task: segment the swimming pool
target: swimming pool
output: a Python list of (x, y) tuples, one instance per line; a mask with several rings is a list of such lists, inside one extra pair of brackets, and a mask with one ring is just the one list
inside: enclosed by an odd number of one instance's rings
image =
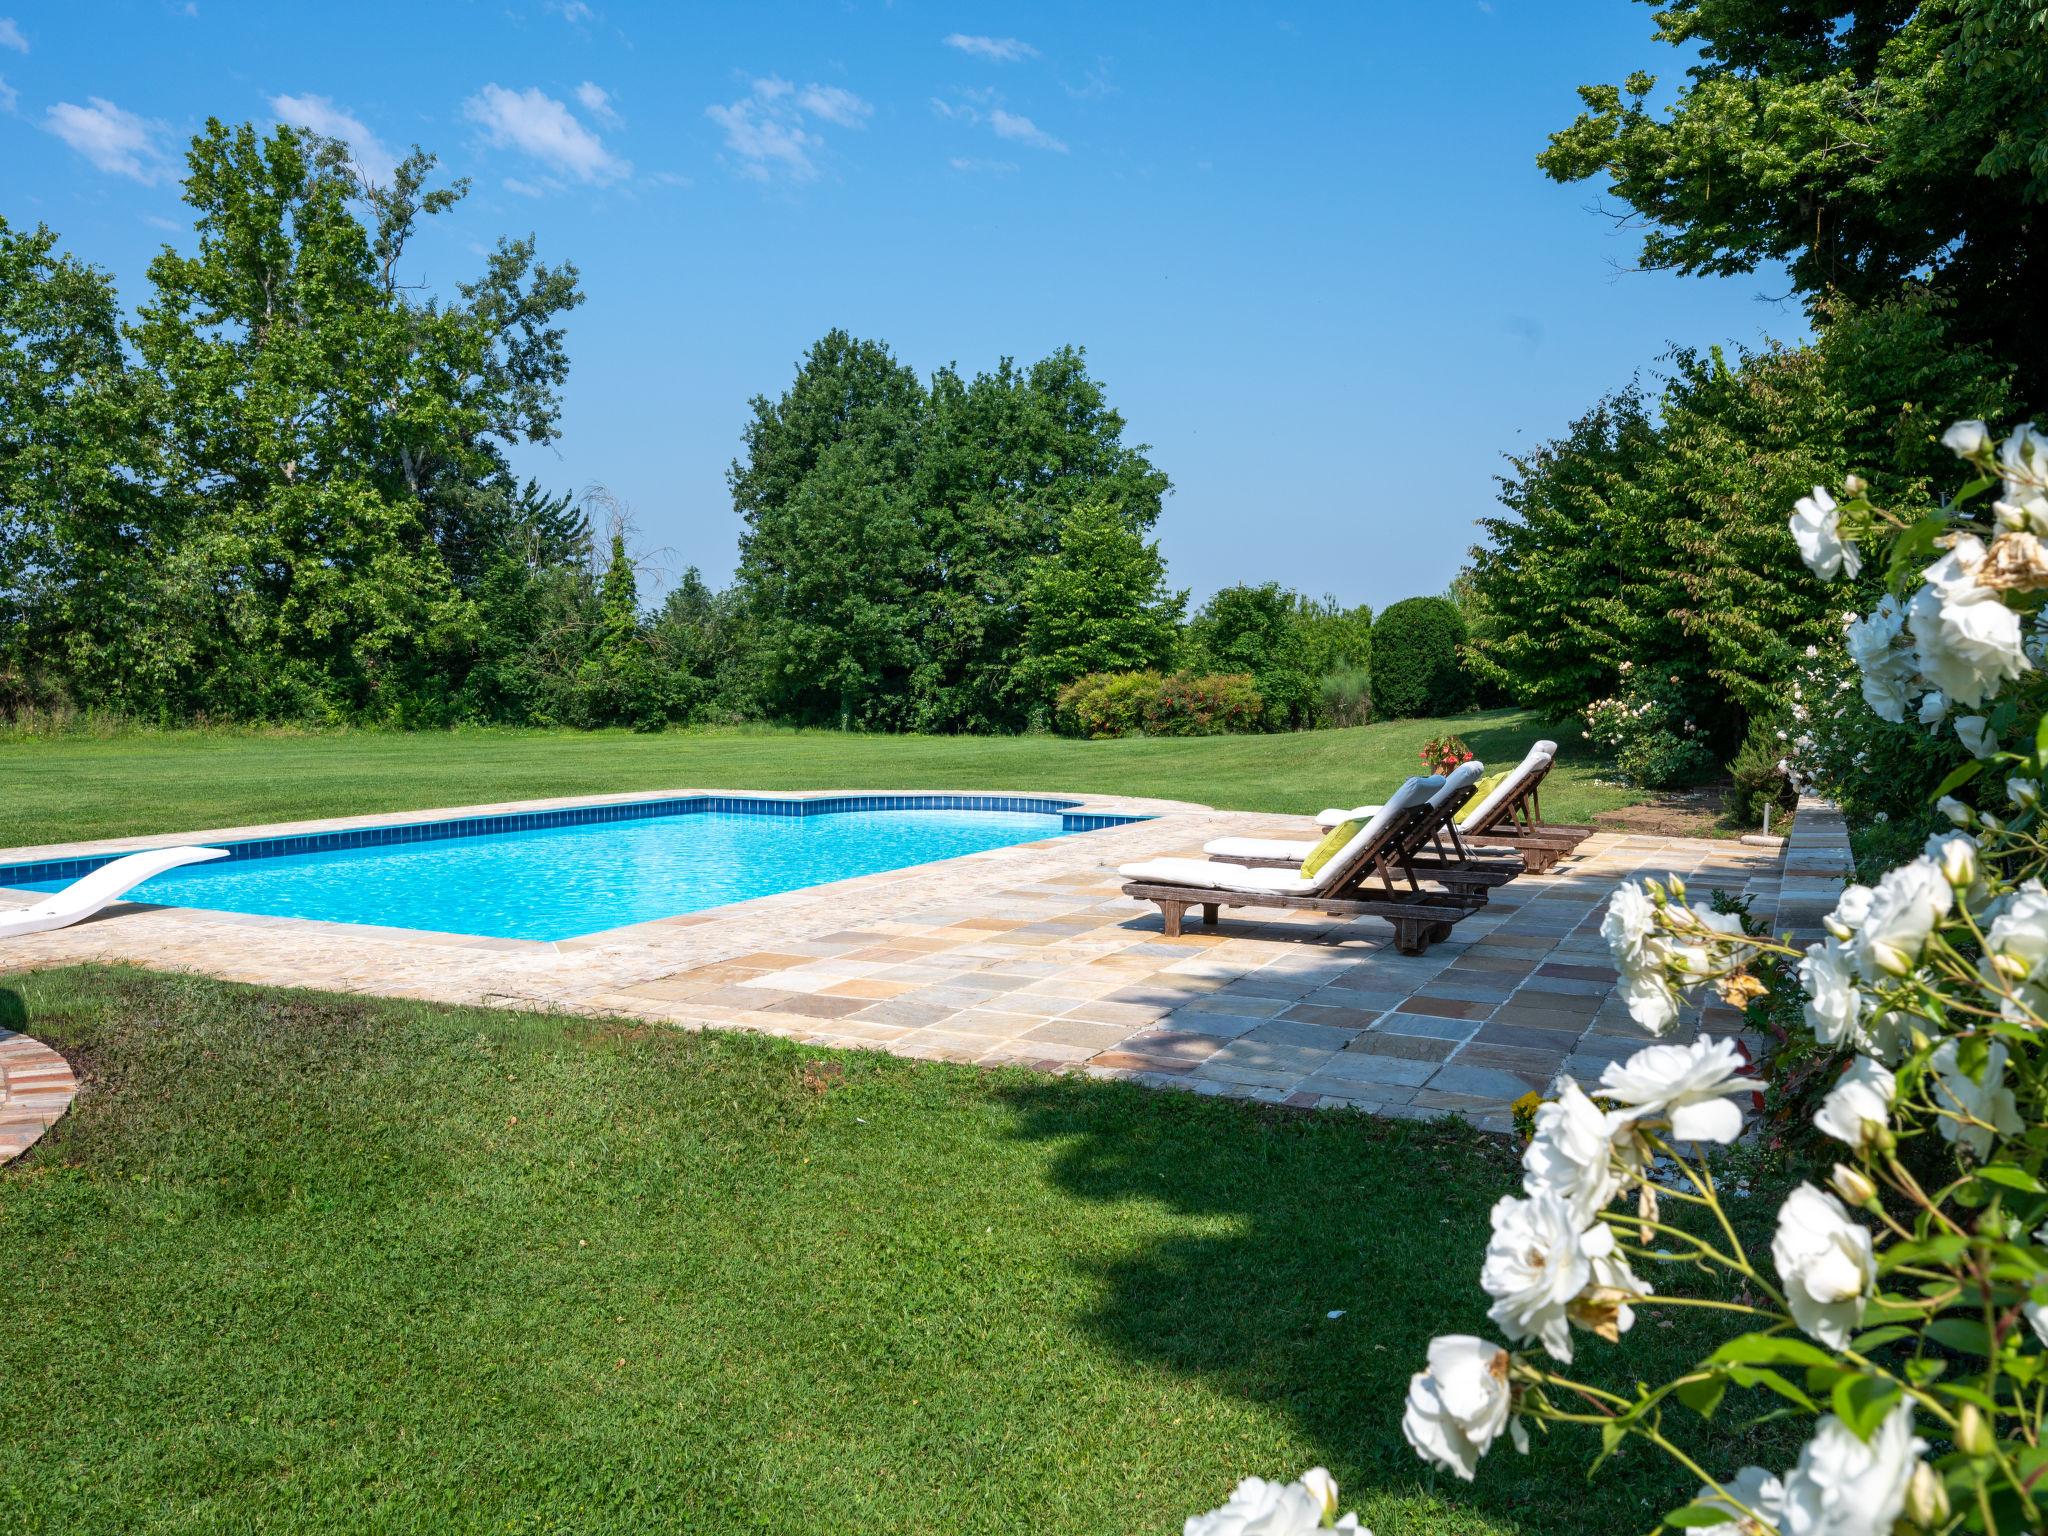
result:
[[(1142, 819), (1078, 811), (1075, 802), (1022, 796), (876, 795), (788, 799), (700, 796), (486, 816), (226, 843), (229, 859), (169, 871), (136, 887), (128, 899), (158, 904), (517, 939), (558, 940), (834, 881)], [(102, 856), (0, 868), (0, 886), (54, 891), (108, 860)]]

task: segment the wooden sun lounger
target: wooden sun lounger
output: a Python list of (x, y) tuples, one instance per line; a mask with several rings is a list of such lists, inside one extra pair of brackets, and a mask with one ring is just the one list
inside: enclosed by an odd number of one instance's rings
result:
[(1482, 824), (1462, 833), (1468, 844), (1510, 849), (1521, 854), (1531, 872), (1543, 873), (1577, 848), (1595, 829), (1589, 825), (1546, 823), (1541, 819), (1540, 784), (1553, 765), (1547, 762), (1533, 772), (1528, 783), (1492, 811)]
[(1165, 937), (1179, 937), (1188, 908), (1201, 908), (1203, 924), (1214, 926), (1223, 908), (1245, 906), (1320, 911), (1337, 916), (1374, 916), (1391, 923), (1399, 952), (1418, 955), (1431, 943), (1448, 937), (1456, 923), (1487, 904), (1483, 889), (1427, 889), (1402, 861), (1440, 832), (1445, 820), (1445, 808), (1422, 802), (1393, 812), (1386, 826), (1352, 857), (1352, 866), (1322, 890), (1299, 892), (1244, 890), (1135, 877), (1122, 888), (1125, 894), (1160, 906)]

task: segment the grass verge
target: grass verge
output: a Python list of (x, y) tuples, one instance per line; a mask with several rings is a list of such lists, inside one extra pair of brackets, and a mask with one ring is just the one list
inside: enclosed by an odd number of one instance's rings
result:
[[(769, 1039), (252, 988), (113, 968), (0, 975), (0, 1025), (30, 1030), (78, 1062), (86, 1085), (71, 1115), (0, 1180), (9, 1326), (0, 1333), (11, 1432), (0, 1438), (0, 1526), (34, 1532), (330, 1531), (1117, 1532), (1173, 1530), (1248, 1472), (1285, 1476), (1325, 1463), (1378, 1536), (1640, 1532), (1691, 1490), (1664, 1462), (1631, 1447), (1588, 1483), (1589, 1439), (1542, 1440), (1528, 1459), (1500, 1449), (1471, 1487), (1424, 1469), (1397, 1430), (1406, 1383), (1435, 1331), (1488, 1331), (1475, 1281), (1491, 1203), (1514, 1182), (1513, 1151), (1461, 1127), (1289, 1112), (1102, 1084), (810, 1050)], [(1585, 1376), (1610, 1386), (1659, 1377), (1705, 1351), (1715, 1324), (1650, 1311), (1619, 1353), (1585, 1342)], [(1716, 1437), (1700, 1454), (1730, 1469), (1756, 1452)]]
[[(1017, 789), (1162, 797), (1248, 810), (1310, 815), (1329, 805), (1374, 801), (1419, 766), (1419, 746), (1431, 736), (1454, 730), (1487, 762), (1517, 762), (1534, 739), (1561, 733), (1526, 711), (1496, 711), (1444, 720), (1395, 721), (1350, 729), (1281, 735), (1082, 742), (1053, 737), (909, 737), (762, 729), (660, 733), (493, 730), (423, 733), (322, 733), (179, 731), (0, 739), (0, 773), (9, 788), (0, 810), (0, 847), (587, 793), (710, 787), (768, 790), (847, 788)], [(1576, 822), (1644, 798), (1640, 793), (1600, 784), (1592, 760), (1567, 749), (1544, 789), (1549, 819)]]

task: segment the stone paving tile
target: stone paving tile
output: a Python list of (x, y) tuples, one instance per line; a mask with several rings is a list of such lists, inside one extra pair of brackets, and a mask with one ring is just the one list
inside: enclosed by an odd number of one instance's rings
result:
[[(1595, 834), (1551, 874), (1518, 878), (1423, 957), (1398, 955), (1383, 922), (1235, 908), (1215, 927), (1165, 941), (1156, 910), (1121, 897), (1115, 866), (1227, 835), (1303, 835), (1302, 822), (1157, 802), (1101, 801), (1101, 808), (1142, 811), (1156, 819), (862, 878), (549, 944), (126, 905), (76, 927), (13, 942), (8, 960), (25, 965), (120, 960), (259, 983), (312, 985), (453, 1003), (628, 1015), (688, 1028), (727, 1027), (940, 1060), (1071, 1071), (1163, 1088), (1402, 1116), (1455, 1112), (1499, 1128), (1512, 1101), (1564, 1069), (1586, 1078), (1645, 1042), (1614, 993), (1613, 967), (1597, 927), (1616, 879), (1678, 872), (1697, 890), (1751, 891), (1767, 919), (1782, 883), (1773, 851), (1720, 842)], [(64, 855), (314, 830), (305, 824), (66, 847)], [(353, 827), (445, 818), (443, 811), (343, 820)], [(643, 794), (489, 808), (497, 811), (647, 797)], [(1709, 1027), (1733, 1031), (1741, 1020), (1715, 1004)], [(5, 863), (58, 851), (0, 850)], [(1671, 1038), (1689, 1039), (1699, 1026), (1689, 1019)], [(32, 898), (0, 890), (0, 907)]]

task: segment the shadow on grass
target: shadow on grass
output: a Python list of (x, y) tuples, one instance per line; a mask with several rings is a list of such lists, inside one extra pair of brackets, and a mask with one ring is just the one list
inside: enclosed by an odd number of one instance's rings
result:
[[(1103, 1203), (1155, 1202), (1174, 1215), (1180, 1234), (1106, 1258), (1076, 1260), (1099, 1284), (1100, 1303), (1082, 1322), (1128, 1358), (1290, 1418), (1310, 1452), (1362, 1506), (1377, 1495), (1415, 1512), (1428, 1497), (1504, 1528), (1534, 1533), (1637, 1531), (1691, 1493), (1691, 1484), (1644, 1450), (1626, 1449), (1589, 1487), (1584, 1472), (1598, 1444), (1588, 1438), (1552, 1437), (1524, 1459), (1501, 1447), (1470, 1486), (1424, 1466), (1402, 1439), (1399, 1423), (1408, 1382), (1434, 1334), (1463, 1331), (1495, 1337), (1477, 1281), (1493, 1201), (1516, 1188), (1517, 1168), (1509, 1145), (1453, 1121), (1421, 1123), (1200, 1100), (1187, 1096), (1054, 1083), (1008, 1091), (1019, 1137), (1058, 1145), (1050, 1177), (1074, 1198)], [(1687, 1322), (1637, 1334), (1626, 1359), (1612, 1357), (1579, 1374), (1592, 1381), (1631, 1370), (1648, 1376), (1695, 1359), (1702, 1336)], [(1381, 1531), (1436, 1528), (1381, 1511)], [(1245, 1464), (1243, 1473), (1290, 1477), (1303, 1468)]]
[(26, 1032), (28, 1015), (25, 1003), (19, 992), (7, 987), (0, 987), (0, 1031)]

